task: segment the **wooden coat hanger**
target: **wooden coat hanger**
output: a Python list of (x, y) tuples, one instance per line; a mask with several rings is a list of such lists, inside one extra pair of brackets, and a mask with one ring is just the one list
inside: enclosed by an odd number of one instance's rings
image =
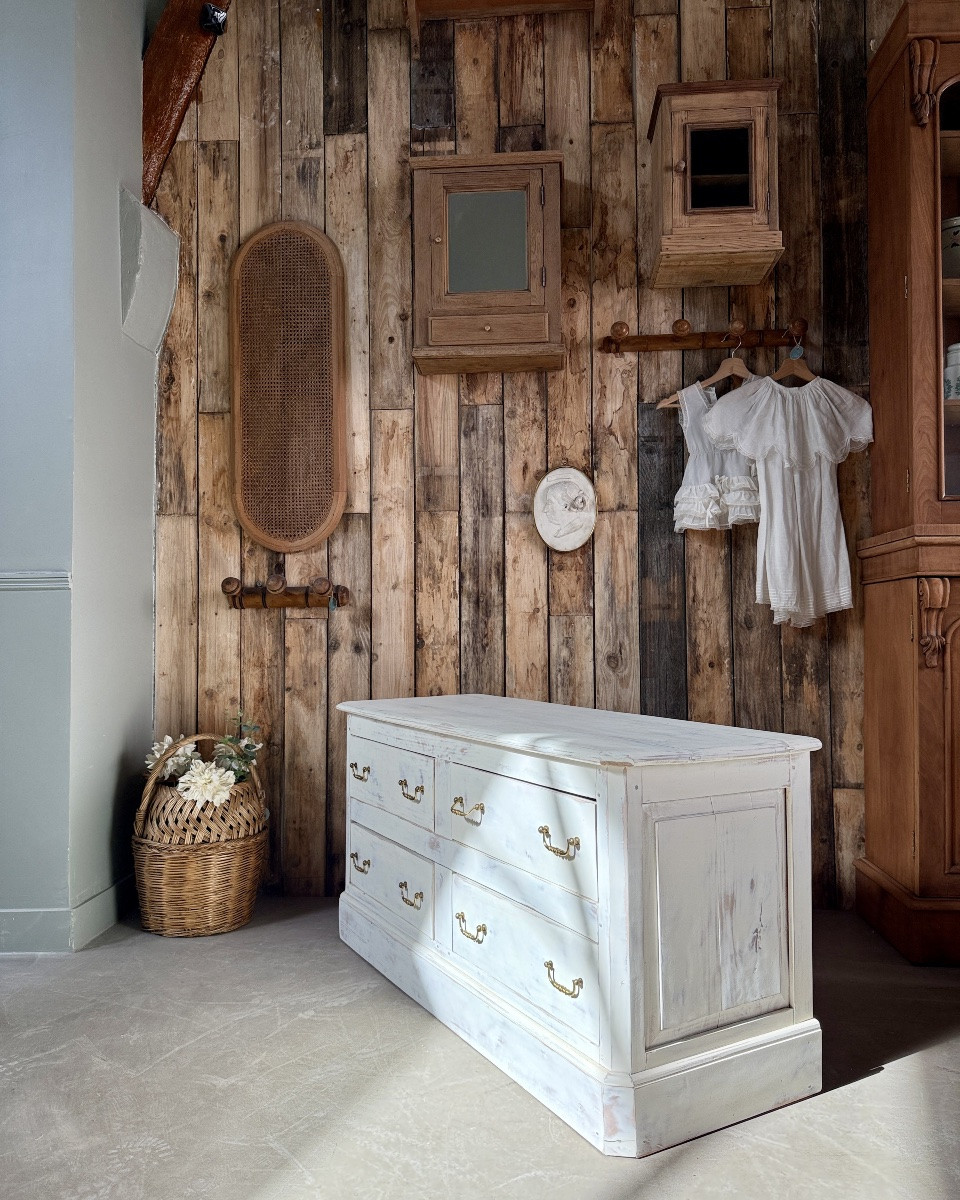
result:
[[(818, 378), (811, 370), (805, 358), (799, 341), (797, 341), (793, 351), (769, 377), (772, 381), (780, 381), (787, 378), (794, 377), (807, 382), (813, 381)], [(800, 356), (792, 357), (798, 346), (801, 350)]]
[[(739, 342), (729, 356), (723, 360), (715, 373), (701, 382), (701, 387), (705, 388), (714, 385), (726, 378), (735, 376), (742, 380), (749, 378), (751, 374), (741, 358), (736, 357), (735, 351), (739, 348)], [(657, 409), (679, 407), (679, 392), (675, 392), (656, 404)]]

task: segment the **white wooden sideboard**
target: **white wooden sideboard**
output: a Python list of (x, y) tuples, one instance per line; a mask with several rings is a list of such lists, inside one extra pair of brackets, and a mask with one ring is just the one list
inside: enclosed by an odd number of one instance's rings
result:
[(348, 796), (347, 885), (340, 903), (340, 934), (348, 945), (605, 1153), (639, 1157), (817, 1092), (821, 1085), (821, 1035), (812, 1013), (809, 753), (821, 744), (809, 738), (484, 696), (458, 696), (348, 703)]

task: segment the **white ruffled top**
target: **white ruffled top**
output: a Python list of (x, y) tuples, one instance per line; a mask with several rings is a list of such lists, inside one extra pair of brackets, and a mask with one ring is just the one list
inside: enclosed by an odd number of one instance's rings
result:
[(704, 431), (719, 448), (739, 452), (756, 462), (762, 512), (758, 535), (756, 600), (772, 607), (774, 621), (804, 628), (826, 613), (852, 607), (849, 555), (839, 507), (835, 466), (851, 452), (862, 450), (873, 440), (872, 410), (866, 401), (829, 380), (819, 378), (793, 389), (768, 378), (756, 378), (719, 400), (704, 419)]
[(679, 391), (680, 418), (689, 454), (681, 485), (674, 500), (675, 530), (726, 529), (739, 523), (759, 521), (759, 495), (754, 465), (737, 448), (718, 448), (705, 432), (704, 421), (717, 400), (715, 390), (696, 383)]

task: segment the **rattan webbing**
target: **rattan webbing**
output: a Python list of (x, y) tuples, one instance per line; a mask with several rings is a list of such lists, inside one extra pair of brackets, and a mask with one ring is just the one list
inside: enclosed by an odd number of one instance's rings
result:
[(338, 310), (342, 300), (339, 255), (322, 233), (291, 222), (260, 230), (240, 251), (234, 278), (235, 493), (240, 520), (255, 539), (277, 550), (305, 548), (327, 537), (342, 510), (339, 445), (342, 440), (342, 315)]

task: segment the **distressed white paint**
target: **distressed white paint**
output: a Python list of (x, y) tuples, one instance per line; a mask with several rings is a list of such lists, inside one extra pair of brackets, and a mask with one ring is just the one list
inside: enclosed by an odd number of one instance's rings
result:
[(425, 755), (376, 743), (350, 735), (348, 739), (348, 789), (351, 796), (368, 803), (377, 804), (403, 818), (429, 829), (434, 828), (434, 796), (433, 759)]
[[(351, 778), (349, 852), (372, 861), (365, 875), (350, 865), (341, 908), (341, 934), (351, 946), (607, 1154), (645, 1154), (820, 1090), (820, 1033), (810, 1015), (809, 754), (815, 740), (487, 697), (441, 697), (347, 704), (351, 747), (362, 746), (373, 789)], [(435, 807), (399, 806), (381, 785), (397, 773), (436, 782)], [(423, 908), (398, 907), (397, 871), (416, 874), (425, 881)], [(580, 836), (580, 849), (571, 861), (553, 854), (528, 837), (541, 824), (549, 825), (554, 846)], [(576, 996), (551, 985), (544, 962), (553, 961), (555, 981)], [(507, 777), (506, 765), (517, 765), (519, 780)]]

